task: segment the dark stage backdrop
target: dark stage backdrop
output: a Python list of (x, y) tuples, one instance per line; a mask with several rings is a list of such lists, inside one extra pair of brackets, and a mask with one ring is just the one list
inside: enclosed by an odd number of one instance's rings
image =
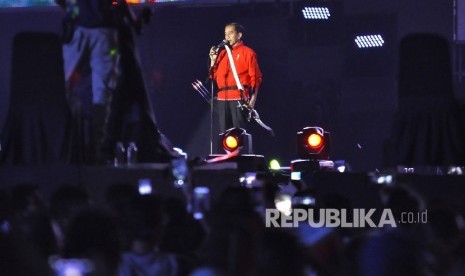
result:
[[(189, 86), (194, 79), (205, 80), (207, 73), (208, 49), (223, 39), (224, 25), (235, 20), (246, 26), (245, 43), (256, 50), (264, 77), (264, 81), (257, 103), (257, 108), (263, 120), (275, 129), (276, 139), (271, 138), (265, 131), (254, 125), (251, 130), (255, 152), (268, 158), (277, 157), (286, 165), (295, 155), (295, 133), (306, 126), (321, 126), (332, 133), (333, 159), (346, 159), (356, 171), (374, 170), (382, 165), (382, 145), (389, 132), (392, 119), (396, 106), (396, 74), (397, 42), (407, 33), (422, 31), (437, 33), (452, 38), (452, 0), (414, 1), (363, 1), (352, 0), (348, 1), (335, 1), (338, 10), (333, 16), (335, 20), (332, 26), (313, 25), (299, 21), (297, 1), (293, 8), (283, 4), (248, 4), (213, 6), (154, 6), (154, 18), (137, 40), (155, 114), (160, 128), (176, 146), (181, 147), (192, 156), (205, 156), (209, 153), (210, 123), (209, 105)], [(0, 131), (2, 131), (8, 108), (10, 85), (11, 44), (14, 35), (20, 31), (48, 31), (59, 32), (62, 13), (57, 7), (9, 9), (0, 10)], [(390, 39), (386, 49), (378, 55), (364, 55), (352, 50), (351, 36), (360, 27), (372, 25), (375, 21), (383, 25), (378, 26), (389, 34)]]

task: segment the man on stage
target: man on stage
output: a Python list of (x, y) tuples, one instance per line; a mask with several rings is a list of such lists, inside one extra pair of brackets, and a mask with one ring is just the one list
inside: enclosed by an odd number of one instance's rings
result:
[(259, 87), (262, 81), (262, 74), (258, 65), (256, 53), (250, 48), (244, 45), (242, 39), (244, 32), (244, 27), (237, 23), (230, 23), (225, 26), (225, 44), (228, 49), (220, 47), (212, 47), (210, 50), (210, 78), (216, 82), (218, 88), (217, 99), (217, 109), (219, 116), (220, 133), (232, 127), (245, 128), (245, 112), (241, 109), (239, 104), (241, 101), (253, 109), (255, 104)]

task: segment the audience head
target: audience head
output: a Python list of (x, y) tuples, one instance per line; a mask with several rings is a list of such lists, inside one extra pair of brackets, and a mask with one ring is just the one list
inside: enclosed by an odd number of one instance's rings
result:
[(87, 209), (79, 212), (71, 221), (66, 232), (65, 243), (63, 251), (63, 258), (69, 258), (88, 259), (94, 264), (94, 273), (91, 275), (115, 275), (117, 270), (120, 258), (120, 242), (119, 229), (114, 218), (105, 212), (98, 209)]

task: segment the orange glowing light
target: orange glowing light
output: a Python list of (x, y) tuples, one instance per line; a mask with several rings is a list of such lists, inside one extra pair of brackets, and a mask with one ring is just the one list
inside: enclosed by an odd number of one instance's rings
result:
[(313, 149), (317, 149), (321, 147), (323, 143), (323, 138), (321, 135), (314, 133), (312, 133), (312, 134), (308, 136), (307, 143), (309, 147)]

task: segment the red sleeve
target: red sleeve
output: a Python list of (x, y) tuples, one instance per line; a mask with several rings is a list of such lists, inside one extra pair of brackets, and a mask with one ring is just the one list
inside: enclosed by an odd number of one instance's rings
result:
[(252, 51), (249, 62), (248, 66), (249, 70), (248, 71), (250, 79), (250, 83), (252, 87), (255, 90), (252, 92), (257, 92), (262, 82), (262, 74), (258, 65), (257, 57), (255, 52)]
[(211, 68), (211, 72), (210, 77), (211, 79), (216, 81), (217, 80), (218, 72), (219, 63), (224, 59), (226, 51), (221, 51), (217, 58), (215, 65)]

